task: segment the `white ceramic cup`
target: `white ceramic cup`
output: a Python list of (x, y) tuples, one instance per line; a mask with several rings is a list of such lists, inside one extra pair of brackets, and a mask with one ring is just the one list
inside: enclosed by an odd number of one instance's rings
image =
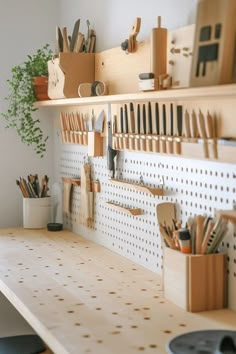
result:
[(46, 228), (48, 223), (50, 222), (51, 214), (51, 197), (45, 197), (43, 198), (24, 198), (23, 201), (23, 226), (24, 228), (35, 229)]

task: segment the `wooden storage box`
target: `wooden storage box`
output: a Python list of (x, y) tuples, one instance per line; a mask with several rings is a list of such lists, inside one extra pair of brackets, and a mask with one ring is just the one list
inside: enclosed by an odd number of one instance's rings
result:
[(84, 83), (92, 83), (95, 79), (95, 53), (60, 53), (58, 58), (53, 59), (48, 62), (49, 79), (48, 80), (48, 95), (50, 99), (72, 98), (79, 97), (78, 90), (79, 84)]
[(178, 251), (173, 250), (169, 248), (165, 248), (164, 253), (163, 275), (164, 279), (164, 292), (167, 299), (186, 310), (191, 312), (195, 312), (220, 309), (226, 307), (226, 256), (222, 254), (196, 255), (184, 254)]
[(92, 131), (90, 132), (88, 132), (88, 156), (95, 157), (99, 156), (103, 156), (103, 138), (100, 132), (96, 132)]

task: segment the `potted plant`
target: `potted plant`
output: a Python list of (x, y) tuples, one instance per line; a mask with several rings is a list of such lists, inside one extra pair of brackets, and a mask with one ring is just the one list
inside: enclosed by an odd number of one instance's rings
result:
[[(34, 86), (35, 77), (44, 77), (43, 80), (46, 81), (46, 94), (47, 92), (48, 62), (52, 57), (53, 53), (48, 44), (46, 44), (43, 48), (39, 49), (32, 55), (28, 55), (26, 60), (22, 64), (14, 66), (11, 70), (12, 76), (7, 81), (9, 85), (9, 95), (4, 99), (8, 100), (9, 105), (6, 113), (1, 114), (8, 122), (6, 128), (15, 128), (22, 142), (32, 146), (36, 152), (42, 158), (46, 149), (46, 141), (49, 137), (44, 137), (38, 119), (34, 119), (33, 114), (37, 109), (33, 104), (37, 100), (36, 93)], [(40, 99), (46, 99), (49, 97), (41, 95)]]

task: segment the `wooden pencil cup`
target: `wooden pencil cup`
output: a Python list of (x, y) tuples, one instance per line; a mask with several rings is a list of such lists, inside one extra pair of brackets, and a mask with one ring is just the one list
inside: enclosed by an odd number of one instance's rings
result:
[(185, 254), (166, 247), (164, 250), (163, 277), (164, 291), (165, 297), (177, 305), (190, 312), (196, 312), (220, 309), (226, 307), (227, 292), (226, 291), (226, 254), (217, 254), (199, 255)]

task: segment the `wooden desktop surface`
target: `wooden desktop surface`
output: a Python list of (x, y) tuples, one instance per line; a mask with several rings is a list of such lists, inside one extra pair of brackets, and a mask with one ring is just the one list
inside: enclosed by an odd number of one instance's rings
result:
[(169, 340), (179, 334), (195, 330), (210, 329), (236, 329), (236, 314), (226, 309), (195, 314), (186, 312), (165, 299), (163, 294), (161, 277), (156, 274), (95, 243), (86, 240), (68, 231), (54, 232), (49, 232), (45, 230), (26, 230), (18, 228), (16, 229), (0, 229), (0, 290), (23, 316), (48, 345), (57, 354), (82, 354), (86, 353), (99, 354), (136, 354), (142, 352), (160, 354), (166, 353), (166, 346)]

